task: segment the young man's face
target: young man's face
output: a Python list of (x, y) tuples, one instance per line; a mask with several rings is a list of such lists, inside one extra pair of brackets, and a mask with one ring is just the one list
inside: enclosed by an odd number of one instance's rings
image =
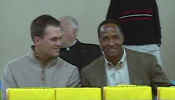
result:
[(122, 51), (122, 46), (124, 39), (122, 34), (119, 29), (117, 25), (113, 24), (109, 24), (111, 23), (107, 24), (104, 24), (101, 28), (99, 40), (100, 41), (100, 45), (105, 55), (108, 60), (115, 59), (119, 56), (121, 55)]
[(61, 47), (62, 42), (62, 38), (63, 34), (60, 27), (56, 26), (47, 26), (45, 30), (45, 33), (43, 37), (36, 37), (35, 40), (35, 45), (38, 49), (39, 54), (42, 56), (50, 58), (59, 56), (59, 52)]

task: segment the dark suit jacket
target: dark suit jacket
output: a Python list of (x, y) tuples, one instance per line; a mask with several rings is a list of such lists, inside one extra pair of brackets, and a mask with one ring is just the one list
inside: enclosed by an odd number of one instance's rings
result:
[(60, 57), (66, 61), (78, 67), (79, 69), (79, 70), (83, 68), (83, 67), (87, 65), (97, 58), (102, 55), (101, 51), (98, 45), (93, 44), (89, 44), (81, 43), (78, 39), (76, 43), (76, 44), (69, 48), (71, 50), (66, 50), (66, 48), (62, 48), (60, 52)]
[[(159, 65), (157, 63), (156, 58), (155, 58), (151, 55), (134, 51), (133, 51), (126, 49), (125, 49), (126, 51), (128, 68), (130, 83), (136, 85), (147, 85), (155, 87), (160, 84), (169, 83), (169, 82), (166, 76)], [(105, 69), (105, 63), (104, 56), (101, 56), (93, 62), (81, 70), (81, 78), (82, 86), (89, 87), (100, 87), (107, 86), (107, 77)]]

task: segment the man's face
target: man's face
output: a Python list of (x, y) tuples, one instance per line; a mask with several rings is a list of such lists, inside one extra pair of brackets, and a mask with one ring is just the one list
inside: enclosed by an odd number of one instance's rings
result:
[(63, 48), (65, 44), (67, 47), (69, 45), (73, 43), (73, 42), (76, 38), (76, 29), (72, 26), (71, 22), (68, 21), (63, 19), (62, 21), (61, 19), (61, 26), (64, 32), (63, 39)]
[(122, 49), (123, 39), (124, 41), (123, 36), (122, 34), (117, 26), (118, 25), (112, 24), (108, 23), (110, 24), (104, 24), (101, 28), (99, 40), (100, 41), (100, 45), (104, 53), (106, 58), (109, 60), (115, 59), (119, 57), (121, 55), (122, 51)]
[(45, 30), (45, 33), (43, 37), (35, 37), (35, 45), (38, 49), (39, 54), (42, 56), (50, 58), (59, 56), (60, 46), (61, 48), (62, 38), (63, 34), (60, 27), (54, 26), (47, 26)]

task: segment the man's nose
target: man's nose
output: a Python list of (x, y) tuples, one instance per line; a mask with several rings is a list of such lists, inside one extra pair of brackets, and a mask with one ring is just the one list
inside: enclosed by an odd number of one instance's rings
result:
[(112, 46), (114, 45), (114, 40), (112, 39), (109, 40), (109, 45)]
[(56, 44), (56, 46), (61, 47), (62, 47), (62, 41), (57, 41)]

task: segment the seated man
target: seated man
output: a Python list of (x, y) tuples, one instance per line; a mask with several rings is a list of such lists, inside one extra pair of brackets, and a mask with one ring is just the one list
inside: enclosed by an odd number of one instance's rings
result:
[(34, 45), (32, 46), (31, 50), (28, 54), (11, 61), (8, 63), (4, 70), (2, 82), (3, 88), (2, 86), (3, 94), (3, 100), (5, 100), (6, 90), (8, 88), (14, 88), (35, 87), (74, 87), (79, 85), (79, 75), (77, 67), (74, 66), (70, 64), (58, 57), (61, 45), (61, 41), (63, 34), (60, 27), (60, 22), (56, 19), (49, 15), (42, 15), (33, 20), (33, 21), (31, 25), (31, 37), (33, 41)]
[(63, 29), (64, 33), (63, 38), (63, 47), (60, 52), (60, 57), (70, 63), (78, 67), (80, 71), (84, 66), (86, 66), (87, 65), (101, 55), (101, 51), (98, 45), (92, 44), (88, 44), (80, 42), (77, 38), (78, 28), (79, 27), (78, 22), (76, 19), (70, 16), (65, 16), (58, 19), (61, 21), (61, 25)]
[(161, 30), (159, 17), (159, 13), (157, 3), (160, 0), (110, 0), (110, 2), (108, 10), (106, 17), (106, 19), (116, 19), (120, 20), (121, 28), (122, 26), (123, 33), (125, 36), (124, 44), (126, 48), (137, 51), (142, 52), (148, 53), (153, 55), (156, 57), (158, 64), (162, 65), (162, 61), (160, 53), (161, 37)]
[(83, 86), (99, 87), (108, 86), (113, 86), (121, 84), (126, 84), (143, 85), (147, 85), (155, 87), (158, 85), (163, 84), (161, 85), (168, 84), (168, 81), (169, 82), (166, 76), (162, 70), (155, 57), (149, 54), (129, 50), (123, 47), (124, 36), (123, 35), (119, 22), (114, 20), (106, 20), (101, 23), (98, 28), (98, 39), (104, 55), (94, 61), (90, 64), (84, 68), (83, 68), (81, 73), (82, 83)]

